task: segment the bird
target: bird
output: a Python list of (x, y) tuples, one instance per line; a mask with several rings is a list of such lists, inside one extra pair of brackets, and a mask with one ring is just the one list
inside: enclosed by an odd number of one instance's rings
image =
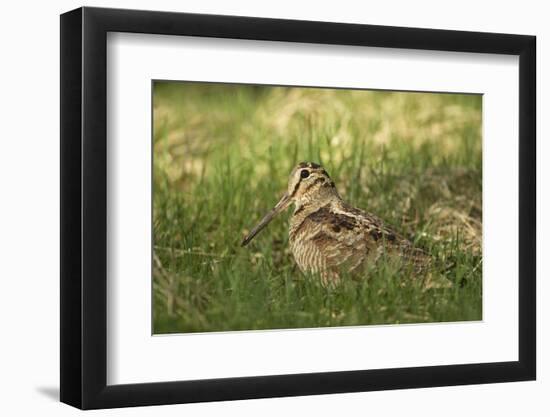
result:
[(313, 162), (301, 162), (291, 171), (286, 192), (275, 205), (243, 239), (241, 246), (245, 246), (272, 221), (275, 216), (294, 205), (294, 210), (290, 218), (289, 231), (289, 245), (297, 265), (303, 273), (320, 276), (323, 286), (336, 285), (341, 282), (343, 276), (356, 273), (377, 264), (380, 259), (388, 259), (386, 255), (394, 256), (404, 261), (418, 271), (425, 270), (430, 263), (430, 258), (423, 250), (416, 247), (407, 239), (388, 226), (377, 216), (352, 206), (344, 201), (339, 194), (335, 184), (323, 166)]

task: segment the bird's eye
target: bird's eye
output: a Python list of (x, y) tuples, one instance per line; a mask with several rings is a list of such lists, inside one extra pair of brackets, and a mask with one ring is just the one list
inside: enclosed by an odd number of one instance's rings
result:
[(309, 177), (310, 173), (308, 170), (302, 170), (300, 174), (301, 178), (305, 178)]

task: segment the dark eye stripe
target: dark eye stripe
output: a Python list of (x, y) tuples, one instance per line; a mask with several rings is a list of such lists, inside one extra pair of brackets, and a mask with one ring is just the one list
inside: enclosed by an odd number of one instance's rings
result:
[[(309, 171), (305, 170), (302, 170), (300, 173), (300, 179), (296, 184), (290, 196), (291, 198), (295, 195), (297, 191), (300, 186), (301, 182), (302, 179), (305, 178), (309, 177)], [(304, 176), (304, 172), (308, 174)]]
[(318, 184), (321, 184), (325, 182), (325, 179), (322, 177), (317, 177), (312, 183), (311, 180), (307, 186), (306, 186), (305, 190), (306, 192), (310, 190), (313, 187)]
[(295, 186), (290, 196), (290, 198), (294, 197), (294, 196), (296, 193), (300, 185), (301, 181), (298, 181)]

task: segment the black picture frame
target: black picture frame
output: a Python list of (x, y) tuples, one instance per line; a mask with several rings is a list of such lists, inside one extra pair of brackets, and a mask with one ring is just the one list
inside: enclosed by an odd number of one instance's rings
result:
[[(364, 25), (242, 17), (96, 8), (84, 7), (61, 15), (61, 307), (61, 401), (79, 408), (86, 409), (290, 396), (534, 380), (536, 376), (536, 146), (535, 140), (536, 76), (536, 38), (531, 36)], [(505, 362), (282, 375), (119, 385), (107, 385), (107, 314), (106, 309), (107, 289), (106, 246), (107, 242), (106, 41), (108, 32), (121, 32), (362, 46), (517, 55), (519, 59), (519, 307), (519, 361)]]

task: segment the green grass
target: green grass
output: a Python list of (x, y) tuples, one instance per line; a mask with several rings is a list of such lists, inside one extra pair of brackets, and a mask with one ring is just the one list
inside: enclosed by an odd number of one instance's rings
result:
[[(481, 198), (482, 190), (481, 96), (246, 86), (162, 82), (154, 85), (154, 179), (153, 208), (154, 264), (154, 333), (191, 332), (480, 320), (482, 316)], [(299, 161), (321, 162), (334, 180), (342, 197), (353, 205), (374, 213), (432, 255), (435, 261), (432, 273), (453, 283), (450, 287), (425, 289), (419, 280), (384, 264), (370, 270), (363, 279), (349, 279), (335, 288), (326, 288), (298, 271), (288, 247), (288, 214), (278, 217), (244, 249), (239, 244), (243, 237), (284, 192), (291, 168)]]

